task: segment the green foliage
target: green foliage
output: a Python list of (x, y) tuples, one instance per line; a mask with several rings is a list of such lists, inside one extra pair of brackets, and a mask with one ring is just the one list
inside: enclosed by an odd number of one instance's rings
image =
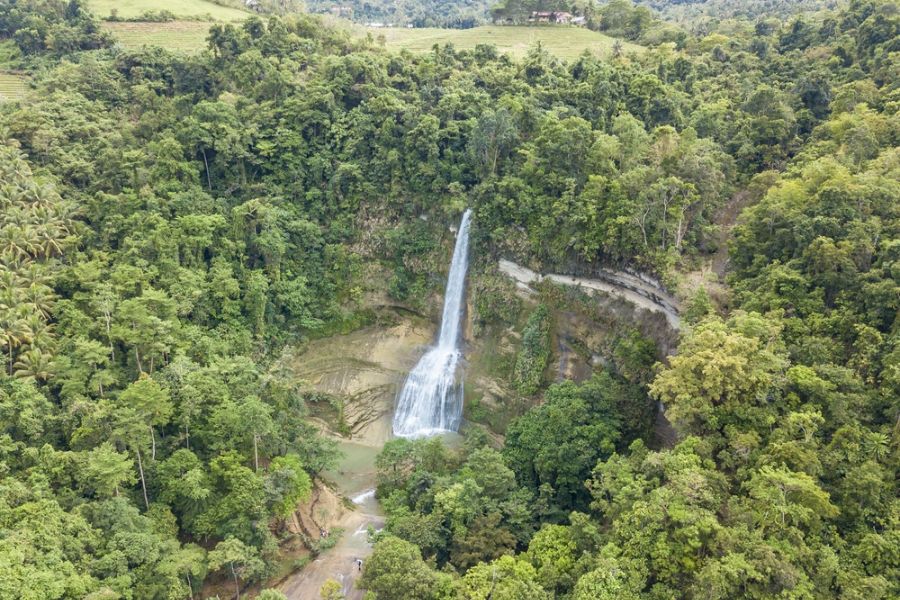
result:
[(428, 291), (430, 283), (428, 279), (430, 263), (425, 260), (430, 252), (434, 250), (435, 243), (434, 232), (425, 223), (418, 221), (392, 229), (386, 232), (384, 243), (386, 251), (394, 265), (394, 272), (387, 291), (394, 299), (420, 304)]
[(537, 578), (543, 588), (559, 594), (571, 589), (577, 579), (576, 574), (577, 545), (571, 534), (569, 528), (558, 525), (544, 525), (535, 535), (530, 542), (528, 547), (527, 556), (537, 572)]
[(521, 309), (522, 302), (515, 294), (514, 284), (507, 278), (499, 276), (472, 276), (471, 291), (475, 313), (474, 321), (479, 331), (490, 325), (512, 325), (517, 322)]
[(299, 457), (295, 455), (287, 455), (274, 458), (269, 465), (266, 483), (267, 494), (271, 498), (267, 501), (272, 507), (275, 514), (284, 517), (289, 516), (296, 508), (298, 504), (308, 499), (312, 490), (312, 482), (308, 474), (304, 471)]
[(512, 423), (509, 427), (503, 453), (519, 481), (548, 504), (541, 507), (550, 519), (587, 504), (587, 494), (583, 483), (598, 460), (611, 454), (620, 438), (620, 422), (615, 410), (615, 398), (621, 394), (627, 394), (627, 385), (617, 381), (607, 373), (601, 373), (580, 386), (569, 381), (554, 385), (547, 390), (543, 403)]
[(533, 512), (530, 506), (531, 495), (517, 484), (514, 472), (506, 465), (502, 456), (492, 448), (482, 447), (469, 449), (464, 461), (449, 453), (438, 439), (427, 441), (394, 440), (387, 444), (376, 460), (379, 484), (378, 491), (388, 514), (387, 529), (390, 533), (413, 543), (430, 558), (465, 569), (483, 560), (491, 560), (509, 552), (525, 543), (532, 533)]
[(689, 433), (712, 434), (738, 422), (741, 426), (766, 427), (770, 406), (776, 398), (775, 392), (788, 362), (778, 348), (779, 322), (754, 313), (749, 314), (737, 312), (727, 324), (714, 316), (696, 327), (683, 341), (679, 355), (671, 359), (669, 368), (663, 370), (651, 385), (651, 393), (666, 405), (669, 419)]
[(111, 36), (100, 29), (99, 25), (87, 9), (83, 0), (18, 0), (14, 2), (5, 2), (0, 9), (0, 36), (13, 39), (24, 55), (37, 55), (47, 53), (60, 58), (75, 51), (102, 48), (112, 44)]
[(240, 455), (232, 451), (213, 459), (210, 464), (211, 480), (213, 492), (209, 506), (197, 519), (197, 532), (204, 535), (212, 535), (222, 538), (229, 537), (237, 542), (249, 545), (260, 546), (271, 536), (267, 528), (260, 526), (266, 522), (265, 489), (264, 480), (248, 467), (243, 466)]
[(29, 165), (20, 152), (8, 146), (0, 147), (0, 161), (4, 166), (0, 175), (2, 190), (0, 194), (0, 258), (0, 344), (6, 357), (6, 374), (45, 382), (54, 374), (56, 367), (50, 352), (54, 337), (48, 320), (57, 297), (52, 288), (55, 260), (74, 240), (71, 217), (72, 204), (63, 200), (53, 186), (35, 178)]
[(86, 483), (86, 487), (95, 491), (97, 495), (102, 496), (119, 495), (119, 489), (120, 485), (134, 484), (136, 477), (134, 471), (133, 460), (128, 455), (117, 452), (112, 444), (106, 442), (87, 453), (83, 469), (83, 477)]
[(441, 598), (441, 590), (446, 587), (445, 576), (434, 571), (425, 564), (417, 547), (410, 543), (392, 536), (387, 536), (375, 543), (372, 555), (365, 562), (363, 574), (360, 580), (361, 585), (375, 594), (379, 600), (404, 600), (410, 598), (419, 598), (426, 600)]
[(325, 538), (316, 541), (312, 544), (310, 549), (313, 556), (316, 556), (336, 546), (340, 541), (345, 531), (341, 528), (334, 528), (329, 531), (329, 535)]
[(322, 600), (343, 600), (345, 597), (342, 591), (342, 585), (337, 581), (333, 579), (329, 579), (321, 586), (319, 594)]
[(530, 316), (522, 332), (522, 341), (516, 359), (513, 375), (514, 382), (519, 392), (524, 395), (532, 395), (537, 391), (543, 382), (543, 377), (550, 354), (550, 335), (551, 323), (549, 311), (546, 305), (540, 304)]
[[(538, 45), (516, 61), (488, 47), (394, 55), (304, 15), (211, 26), (207, 52), (182, 57), (159, 48), (116, 49), (79, 1), (23, 0), (0, 5), (0, 35), (18, 50), (2, 54), (28, 72), (34, 91), (0, 109), (0, 567), (0, 596), (18, 598), (182, 598), (198, 595), (210, 568), (240, 587), (265, 578), (278, 551), (273, 530), (310, 491), (311, 477), (334, 463), (335, 450), (306, 419), (303, 391), (272, 363), (286, 345), (366, 323), (367, 302), (382, 293), (423, 311), (443, 278), (450, 220), (471, 206), (479, 256), (518, 258), (537, 267), (578, 272), (614, 262), (666, 277), (702, 265), (723, 241), (716, 224), (735, 204), (750, 203), (730, 234), (730, 313), (716, 316), (701, 292), (689, 302), (679, 351), (651, 372), (657, 349), (645, 339), (624, 330), (612, 343), (612, 373), (541, 389), (549, 355), (550, 317), (542, 306), (529, 317), (512, 377), (521, 394), (543, 401), (512, 425), (500, 453), (474, 442), (452, 451), (436, 440), (392, 440), (378, 458), (378, 490), (388, 521), (362, 580), (376, 598), (897, 598), (897, 402), (900, 392), (898, 302), (897, 10), (889, 0), (854, 0), (841, 9), (785, 19), (699, 21), (696, 35), (656, 21), (640, 6), (611, 1), (591, 15), (591, 24), (650, 45), (645, 53), (558, 61)], [(471, 284), (478, 324), (516, 325), (521, 309), (508, 282), (476, 277)], [(684, 436), (674, 448), (646, 449), (654, 412), (646, 386)], [(444, 3), (430, 18), (467, 19), (457, 3)], [(716, 0), (707, 7), (729, 17), (737, 13)], [(503, 7), (526, 15), (532, 6), (513, 2)]]
[(573, 600), (639, 600), (638, 592), (624, 581), (625, 577), (620, 566), (613, 560), (603, 560), (600, 566), (580, 578), (574, 590)]
[(503, 556), (494, 562), (481, 564), (469, 570), (463, 578), (461, 584), (461, 591), (462, 597), (475, 600), (515, 600), (521, 598), (540, 600), (550, 598), (549, 594), (539, 586), (535, 570), (528, 562), (509, 556)]
[(377, 482), (380, 496), (388, 496), (395, 490), (404, 485), (409, 475), (421, 467), (431, 471), (442, 471), (452, 464), (453, 458), (439, 440), (412, 440), (405, 438), (397, 438), (387, 442), (376, 458), (375, 464), (377, 471)]
[(0, 541), (0, 561), (3, 567), (0, 571), (0, 587), (7, 596), (37, 599), (51, 597), (61, 598), (67, 595), (82, 595), (95, 588), (97, 583), (89, 568), (87, 546), (98, 541), (99, 534), (84, 518), (68, 513), (53, 499), (42, 499), (29, 490), (25, 484), (7, 477), (1, 491), (3, 500), (0, 504), (0, 525), (6, 533)]
[[(654, 341), (643, 336), (636, 330), (627, 331), (614, 342), (612, 356), (616, 372), (628, 381), (634, 383), (644, 384), (648, 383), (652, 375), (652, 368), (655, 364), (658, 351)], [(637, 419), (627, 419), (628, 423), (637, 423)]]
[(229, 537), (217, 544), (215, 549), (210, 552), (208, 557), (209, 567), (211, 571), (223, 570), (229, 574), (234, 582), (237, 597), (240, 597), (240, 581), (252, 581), (262, 576), (265, 570), (265, 565), (258, 555), (257, 551), (251, 546), (246, 546), (239, 539)]
[(597, 12), (597, 18), (600, 30), (615, 36), (633, 40), (642, 38), (654, 22), (653, 13), (647, 8), (643, 6), (634, 6), (630, 0), (610, 0), (599, 8)]
[(701, 285), (694, 293), (687, 305), (683, 314), (683, 317), (687, 323), (694, 324), (702, 320), (715, 311), (705, 287)]

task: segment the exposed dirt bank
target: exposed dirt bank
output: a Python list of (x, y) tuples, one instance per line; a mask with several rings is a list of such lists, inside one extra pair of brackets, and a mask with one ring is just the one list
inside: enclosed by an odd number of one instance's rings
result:
[(409, 371), (431, 342), (434, 335), (434, 326), (424, 319), (404, 317), (396, 325), (367, 327), (347, 335), (336, 336), (311, 342), (304, 351), (291, 359), (291, 367), (297, 378), (304, 380), (316, 391), (333, 398), (340, 406), (342, 424), (321, 421), (322, 428), (335, 433), (340, 424), (343, 428), (342, 433), (355, 443), (380, 448), (391, 436), (391, 418), (398, 389)]
[(355, 584), (361, 573), (356, 563), (357, 559), (365, 561), (371, 553), (371, 546), (368, 542), (367, 529), (371, 527), (376, 530), (380, 529), (384, 526), (383, 517), (358, 511), (348, 511), (334, 525), (343, 529), (342, 537), (335, 547), (325, 552), (301, 570), (288, 577), (279, 587), (289, 600), (317, 600), (320, 596), (319, 592), (323, 584), (330, 579), (336, 580), (341, 584), (344, 597), (348, 600), (361, 600), (364, 595), (363, 590), (357, 588)]
[(532, 285), (545, 280), (564, 285), (579, 287), (589, 290), (596, 291), (623, 298), (641, 309), (664, 314), (670, 326), (676, 330), (680, 328), (679, 305), (677, 300), (660, 287), (651, 279), (642, 275), (603, 269), (597, 271), (597, 278), (587, 278), (555, 274), (542, 275), (511, 261), (500, 259), (499, 270), (514, 279), (521, 290), (530, 291)]

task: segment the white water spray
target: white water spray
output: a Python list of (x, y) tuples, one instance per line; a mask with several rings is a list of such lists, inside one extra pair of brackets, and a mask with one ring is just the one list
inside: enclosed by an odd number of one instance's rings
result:
[(458, 430), (462, 412), (462, 384), (456, 380), (457, 366), (461, 357), (458, 342), (467, 267), (468, 241), (471, 210), (465, 210), (459, 227), (446, 287), (440, 332), (437, 344), (424, 355), (410, 373), (399, 395), (397, 408), (393, 420), (393, 433), (399, 437), (417, 438)]
[(355, 504), (360, 505), (371, 499), (374, 499), (375, 495), (375, 489), (368, 489), (351, 498), (351, 501)]

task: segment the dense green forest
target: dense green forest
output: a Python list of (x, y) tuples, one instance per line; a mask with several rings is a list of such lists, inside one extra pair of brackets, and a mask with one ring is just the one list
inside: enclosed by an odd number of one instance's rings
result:
[[(123, 51), (78, 0), (1, 0), (0, 60), (30, 74), (32, 88), (22, 102), (0, 104), (0, 599), (167, 599), (203, 597), (207, 585), (224, 582), (223, 595), (274, 576), (289, 516), (338, 457), (334, 442), (309, 422), (310, 393), (278, 365), (285, 348), (361, 327), (375, 318), (361, 293), (376, 266), (391, 301), (424, 311), (442, 286), (448, 224), (472, 207), (479, 282), (471, 287), (478, 319), (486, 324), (511, 322), (516, 299), (490, 276), (490, 266), (501, 255), (542, 268), (582, 272), (604, 264), (642, 270), (673, 286), (716, 253), (728, 253), (726, 301), (711, 302), (702, 287), (688, 300), (678, 352), (660, 363), (637, 341), (586, 381), (544, 385), (549, 320), (543, 305), (529, 313), (512, 373), (520, 394), (535, 405), (498, 433), (473, 426), (457, 449), (435, 440), (392, 440), (378, 457), (378, 495), (388, 519), (360, 580), (372, 599), (885, 599), (900, 597), (900, 114), (900, 10), (891, 0), (853, 0), (837, 10), (778, 21), (763, 19), (697, 35), (666, 22), (661, 38), (609, 30), (649, 45), (645, 53), (561, 62), (536, 45), (518, 62), (485, 45), (468, 52), (440, 46), (426, 55), (388, 53), (373, 40), (356, 40), (308, 15), (256, 18), (210, 29), (208, 51), (189, 57), (157, 48)], [(653, 402), (660, 401), (679, 436), (673, 447), (653, 443)], [(727, 240), (717, 216), (745, 207)]]
[(695, 27), (730, 19), (754, 20), (764, 18), (788, 18), (800, 12), (815, 12), (826, 9), (835, 10), (840, 4), (839, 0), (743, 0), (739, 3), (728, 0), (637, 0), (636, 4), (644, 5), (651, 8), (669, 20), (673, 20), (689, 28)]

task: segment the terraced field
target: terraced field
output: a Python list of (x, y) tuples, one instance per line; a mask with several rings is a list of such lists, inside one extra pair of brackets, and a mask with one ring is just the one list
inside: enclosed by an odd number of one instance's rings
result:
[(130, 49), (145, 46), (159, 46), (175, 52), (181, 52), (191, 54), (200, 52), (207, 46), (206, 40), (211, 23), (199, 21), (175, 21), (162, 23), (148, 22), (104, 22), (102, 26), (111, 31), (123, 46)]
[(10, 72), (0, 72), (0, 102), (18, 99), (23, 96), (27, 88), (27, 81), (25, 77), (19, 74)]

